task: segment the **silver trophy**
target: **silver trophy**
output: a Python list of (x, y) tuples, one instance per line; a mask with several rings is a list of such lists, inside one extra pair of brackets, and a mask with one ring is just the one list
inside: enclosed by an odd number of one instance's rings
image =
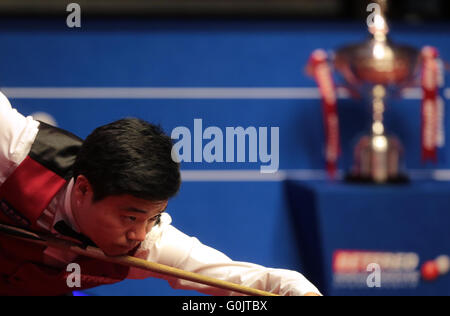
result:
[(404, 87), (413, 81), (418, 69), (420, 57), (420, 53), (417, 49), (407, 46), (398, 45), (389, 40), (388, 35), (389, 29), (385, 18), (386, 6), (386, 1), (376, 1), (381, 8), (380, 14), (375, 16), (373, 24), (369, 26), (370, 38), (362, 43), (346, 46), (337, 51), (334, 60), (334, 67), (342, 75), (349, 86), (371, 103), (373, 111), (373, 120), (370, 133), (362, 137), (356, 145), (354, 153), (354, 164), (347, 179), (354, 181), (362, 181), (379, 183), (408, 181), (402, 166), (402, 154), (403, 150), (400, 141), (394, 136), (387, 134), (383, 121), (386, 101), (389, 93)]

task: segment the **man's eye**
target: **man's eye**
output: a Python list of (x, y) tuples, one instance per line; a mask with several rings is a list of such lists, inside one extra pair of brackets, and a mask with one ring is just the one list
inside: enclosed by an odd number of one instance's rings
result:
[(158, 221), (159, 221), (159, 220), (161, 216), (161, 214), (159, 214), (149, 219), (149, 222)]
[(126, 216), (126, 218), (125, 216), (126, 220), (133, 222), (135, 222), (137, 218), (133, 216)]

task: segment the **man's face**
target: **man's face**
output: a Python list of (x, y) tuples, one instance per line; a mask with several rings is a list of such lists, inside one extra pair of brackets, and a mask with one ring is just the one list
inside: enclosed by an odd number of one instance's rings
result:
[(72, 194), (72, 208), (75, 219), (82, 233), (91, 239), (107, 256), (113, 256), (126, 254), (144, 240), (146, 235), (155, 224), (159, 216), (165, 209), (167, 205), (167, 200), (155, 202), (141, 199), (128, 195), (111, 196), (99, 201), (93, 202), (93, 192), (89, 182), (85, 177), (79, 176), (75, 182)]

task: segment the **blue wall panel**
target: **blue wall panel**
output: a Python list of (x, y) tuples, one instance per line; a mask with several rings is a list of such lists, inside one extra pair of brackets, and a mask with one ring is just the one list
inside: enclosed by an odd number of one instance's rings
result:
[[(81, 31), (65, 28), (65, 20), (3, 20), (0, 24), (0, 87), (270, 87), (315, 87), (314, 81), (305, 75), (304, 67), (310, 53), (317, 48), (334, 49), (342, 45), (363, 40), (366, 36), (364, 24), (328, 23), (321, 21), (307, 23), (274, 21), (129, 21), (83, 20)], [(95, 127), (126, 116), (135, 116), (162, 125), (168, 134), (177, 126), (185, 126), (193, 130), (193, 119), (202, 118), (204, 127), (217, 126), (224, 130), (229, 126), (280, 127), (280, 169), (323, 169), (323, 130), (320, 103), (318, 99), (96, 99), (58, 99), (14, 98), (11, 103), (25, 114), (41, 111), (51, 114), (61, 126), (85, 138)], [(169, 210), (174, 219), (174, 225), (205, 243), (223, 251), (234, 259), (302, 271), (302, 260), (295, 241), (295, 228), (291, 223), (280, 182), (220, 182), (185, 182), (178, 196), (170, 203)], [(411, 169), (434, 168), (450, 169), (449, 146), (440, 151), (440, 162), (436, 165), (423, 165), (420, 160), (420, 100), (391, 100), (386, 117), (387, 128), (401, 138), (407, 150), (406, 164)], [(344, 169), (350, 166), (353, 145), (356, 139), (369, 125), (368, 107), (354, 100), (339, 100), (339, 113), (341, 121), (343, 155), (339, 164)], [(444, 59), (450, 60), (450, 26), (441, 24), (427, 27), (393, 26), (393, 38), (419, 47), (428, 44), (438, 46)], [(134, 294), (167, 295), (179, 294), (157, 280), (127, 281), (122, 284), (90, 290), (89, 294)], [(259, 163), (182, 163), (183, 170), (223, 169), (259, 169)]]

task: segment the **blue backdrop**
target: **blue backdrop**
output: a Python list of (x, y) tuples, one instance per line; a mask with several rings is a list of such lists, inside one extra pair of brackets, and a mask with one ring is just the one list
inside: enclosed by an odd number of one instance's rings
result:
[[(366, 38), (365, 23), (343, 23), (255, 20), (223, 21), (93, 20), (83, 19), (81, 29), (68, 29), (62, 19), (30, 20), (5, 19), (0, 22), (0, 86), (16, 108), (24, 114), (46, 112), (53, 116), (60, 127), (67, 129), (84, 138), (96, 127), (126, 116), (135, 116), (161, 125), (169, 135), (176, 126), (185, 126), (193, 130), (194, 119), (201, 118), (204, 126), (230, 127), (280, 127), (280, 176), (255, 179), (247, 176), (246, 170), (259, 171), (260, 163), (182, 163), (182, 170), (199, 171), (184, 181), (180, 193), (169, 205), (169, 211), (174, 219), (174, 225), (188, 234), (197, 236), (201, 241), (224, 252), (232, 258), (270, 266), (293, 269), (305, 273), (295, 236), (295, 226), (288, 211), (281, 182), (286, 174), (303, 179), (323, 177), (323, 130), (320, 101), (316, 96), (301, 93), (295, 97), (262, 96), (273, 88), (315, 88), (315, 82), (305, 74), (304, 67), (311, 52), (318, 47), (331, 50)], [(423, 165), (420, 160), (420, 99), (403, 100), (390, 100), (386, 117), (387, 129), (400, 137), (406, 149), (405, 166), (414, 170), (449, 169), (449, 145), (440, 151), (438, 165)], [(174, 97), (167, 94), (161, 97), (131, 95), (127, 97), (71, 95), (56, 95), (68, 87), (108, 88), (131, 87), (156, 88), (201, 88), (206, 91), (211, 88), (259, 88), (260, 96), (221, 96)], [(338, 165), (342, 170), (351, 165), (352, 148), (357, 137), (368, 128), (370, 115), (367, 106), (358, 101), (339, 99), (339, 110), (343, 154)], [(392, 36), (395, 41), (421, 47), (429, 44), (438, 47), (444, 59), (450, 60), (450, 24), (425, 25), (392, 25)], [(126, 281), (120, 284), (89, 290), (90, 294), (184, 295), (191, 292), (173, 290), (160, 280)], [(213, 181), (201, 180), (204, 169), (217, 170), (242, 170), (241, 180), (227, 181), (220, 175)], [(42, 88), (54, 88), (41, 95)]]

